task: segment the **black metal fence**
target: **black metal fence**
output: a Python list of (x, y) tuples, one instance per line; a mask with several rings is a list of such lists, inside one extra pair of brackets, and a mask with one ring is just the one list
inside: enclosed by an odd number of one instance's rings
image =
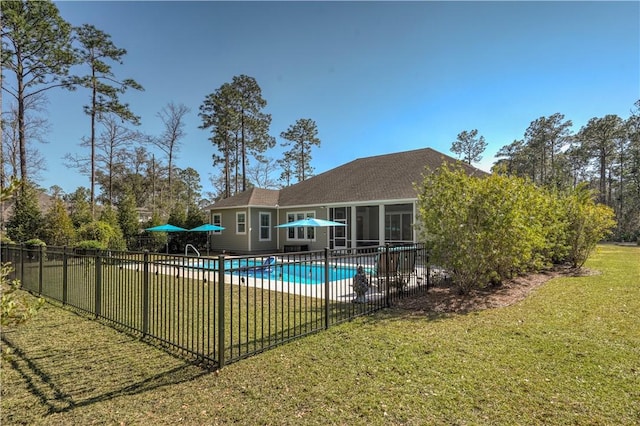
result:
[[(428, 289), (430, 272), (427, 252), (422, 245), (389, 246), (252, 256), (196, 257), (139, 252), (124, 252), (81, 250), (62, 247), (27, 247), (23, 245), (2, 245), (0, 255), (2, 262), (12, 262), (14, 269), (13, 276), (21, 281), (23, 289), (95, 316), (115, 326), (159, 343), (213, 367), (219, 367), (332, 325), (390, 306), (394, 299), (411, 296)], [(366, 294), (355, 294), (353, 285), (354, 276), (360, 265), (366, 278)]]

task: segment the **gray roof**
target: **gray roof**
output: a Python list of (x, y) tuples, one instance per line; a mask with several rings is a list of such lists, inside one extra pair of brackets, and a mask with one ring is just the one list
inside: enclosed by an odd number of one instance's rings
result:
[[(280, 190), (259, 190), (268, 192), (270, 203), (264, 205), (295, 206), (391, 200), (413, 199), (418, 198), (413, 183), (421, 182), (426, 168), (433, 171), (444, 163), (459, 164), (470, 174), (485, 175), (483, 171), (463, 163), (451, 157), (429, 148), (410, 151), (360, 158), (298, 183)], [(252, 201), (257, 188), (253, 189), (218, 202), (211, 208), (254, 205)]]
[(243, 192), (238, 193), (231, 197), (217, 201), (217, 202), (209, 207), (214, 209), (223, 207), (256, 206), (264, 207), (269, 206), (274, 207), (278, 204), (279, 190), (265, 189), (253, 187)]

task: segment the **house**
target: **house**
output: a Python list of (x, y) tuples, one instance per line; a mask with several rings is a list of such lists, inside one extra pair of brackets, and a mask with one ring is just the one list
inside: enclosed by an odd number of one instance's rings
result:
[[(10, 221), (14, 214), (15, 201), (15, 197), (12, 197), (8, 200), (0, 203), (0, 234), (4, 236), (6, 229), (6, 224)], [(56, 198), (47, 194), (41, 190), (36, 190), (35, 196), (40, 212), (44, 214), (49, 211), (55, 202)]]
[[(430, 148), (360, 158), (291, 186), (278, 190), (253, 188), (217, 202), (209, 207), (211, 223), (225, 227), (224, 231), (211, 233), (211, 246), (218, 250), (237, 253), (250, 253), (309, 250), (320, 250), (326, 247), (335, 249), (382, 245), (386, 243), (406, 243), (415, 242), (417, 237), (414, 225), (417, 214), (417, 193), (413, 185), (422, 181), (426, 168), (433, 171), (444, 163), (459, 164), (470, 174), (484, 175), (484, 172)], [(312, 228), (274, 228), (279, 224), (306, 218), (312, 217), (344, 223), (346, 227)]]

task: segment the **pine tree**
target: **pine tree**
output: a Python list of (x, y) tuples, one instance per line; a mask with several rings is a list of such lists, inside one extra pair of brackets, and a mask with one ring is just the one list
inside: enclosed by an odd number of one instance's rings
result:
[[(292, 163), (295, 176), (299, 182), (304, 181), (313, 174), (313, 167), (309, 164), (312, 158), (311, 153), (312, 146), (319, 147), (321, 142), (317, 136), (318, 132), (315, 120), (308, 119), (299, 119), (285, 131), (281, 133), (281, 137), (290, 142), (281, 144), (284, 147), (290, 147), (290, 150), (284, 153), (284, 158), (289, 159)], [(289, 162), (285, 159), (284, 165), (289, 166)]]
[(12, 216), (7, 223), (7, 235), (13, 240), (17, 242), (24, 242), (32, 239), (41, 238), (43, 235), (42, 218), (42, 214), (38, 204), (36, 191), (32, 185), (24, 185), (22, 191), (15, 194), (15, 202)]
[(131, 191), (127, 190), (118, 205), (118, 215), (117, 220), (122, 231), (123, 237), (129, 248), (134, 247), (140, 229), (136, 207), (135, 200)]
[(122, 57), (127, 53), (125, 49), (119, 48), (114, 45), (109, 35), (91, 25), (86, 24), (75, 29), (80, 46), (77, 50), (78, 61), (82, 64), (88, 66), (90, 71), (88, 75), (80, 77), (76, 76), (71, 79), (74, 85), (90, 89), (91, 93), (90, 104), (84, 107), (85, 113), (90, 116), (91, 124), (89, 143), (91, 148), (90, 161), (90, 202), (92, 217), (95, 213), (95, 195), (96, 163), (95, 159), (96, 129), (97, 120), (111, 113), (124, 121), (139, 125), (139, 117), (132, 113), (128, 105), (120, 102), (119, 95), (129, 89), (143, 90), (142, 86), (132, 79), (117, 80), (107, 61), (122, 63)]
[(64, 79), (74, 59), (71, 46), (71, 26), (60, 17), (58, 9), (51, 1), (14, 1), (0, 1), (0, 7), (2, 18), (2, 68), (7, 69), (15, 74), (15, 86), (3, 78), (2, 89), (17, 101), (18, 140), (19, 150), (21, 188), (24, 190), (29, 181), (27, 168), (26, 131), (25, 116), (29, 99), (35, 97), (52, 88), (66, 86)]
[(458, 134), (456, 141), (452, 142), (451, 151), (462, 157), (467, 164), (472, 164), (472, 162), (477, 162), (483, 159), (481, 155), (487, 147), (487, 144), (483, 136), (477, 137), (478, 133), (477, 128), (470, 131), (464, 131)]
[(46, 244), (54, 246), (64, 246), (71, 245), (75, 242), (76, 234), (72, 220), (67, 212), (66, 207), (62, 199), (57, 198), (52, 206), (45, 216), (44, 218), (45, 228), (44, 237)]

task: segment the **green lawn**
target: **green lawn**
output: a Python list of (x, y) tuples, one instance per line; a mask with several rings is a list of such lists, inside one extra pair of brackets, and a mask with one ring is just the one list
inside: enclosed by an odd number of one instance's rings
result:
[(435, 319), (391, 309), (332, 328), (231, 365), (217, 372), (204, 371), (158, 349), (69, 311), (47, 306), (35, 319), (15, 330), (4, 330), (3, 348), (15, 351), (10, 361), (2, 360), (2, 424), (334, 424), (640, 424), (640, 247), (601, 246), (585, 266), (602, 274), (552, 280), (515, 306), (464, 315), (452, 315)]

